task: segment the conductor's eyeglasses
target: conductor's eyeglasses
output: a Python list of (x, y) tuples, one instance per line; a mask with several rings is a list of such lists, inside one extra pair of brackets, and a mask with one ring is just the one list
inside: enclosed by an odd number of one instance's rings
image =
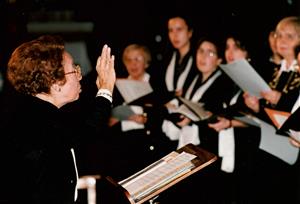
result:
[(69, 72), (66, 72), (65, 75), (74, 74), (76, 74), (76, 77), (81, 78), (82, 78), (81, 71), (81, 67), (78, 65), (74, 65), (74, 70)]

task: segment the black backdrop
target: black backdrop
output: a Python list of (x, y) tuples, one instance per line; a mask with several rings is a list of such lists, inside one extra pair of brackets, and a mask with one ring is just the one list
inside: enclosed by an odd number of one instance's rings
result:
[(76, 21), (91, 21), (95, 23), (94, 32), (90, 35), (84, 37), (87, 42), (92, 63), (95, 63), (95, 57), (99, 54), (100, 48), (104, 43), (110, 44), (117, 58), (117, 66), (122, 66), (119, 59), (122, 51), (125, 46), (130, 43), (137, 42), (146, 44), (151, 49), (154, 59), (158, 60), (161, 53), (167, 44), (167, 37), (166, 22), (169, 16), (177, 14), (187, 16), (191, 21), (194, 28), (194, 35), (195, 39), (199, 38), (202, 34), (213, 33), (221, 36), (231, 29), (237, 29), (243, 33), (259, 53), (268, 52), (268, 48), (267, 39), (268, 33), (282, 17), (290, 15), (300, 15), (300, 0), (271, 0), (273, 1), (251, 0), (244, 1), (238, 0), (174, 0), (170, 1), (164, 0), (129, 0), (123, 1), (109, 0), (105, 1), (101, 0), (0, 0), (0, 31), (2, 35), (0, 42), (0, 58), (2, 72), (5, 68), (6, 60), (12, 51), (19, 43), (32, 37), (31, 35), (26, 32), (26, 25), (28, 21), (47, 21), (51, 20), (47, 13), (56, 12), (62, 12), (66, 10), (72, 11), (71, 20)]

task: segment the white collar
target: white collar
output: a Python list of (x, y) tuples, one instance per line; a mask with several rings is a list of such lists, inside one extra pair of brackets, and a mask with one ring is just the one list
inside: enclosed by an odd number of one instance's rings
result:
[(297, 65), (297, 61), (294, 59), (291, 65), (287, 68), (287, 64), (286, 60), (282, 60), (281, 63), (280, 72), (284, 72), (295, 71), (295, 67), (297, 67), (294, 65)]
[[(145, 72), (142, 79), (143, 82), (149, 82), (150, 78), (150, 74), (146, 72)], [(128, 79), (129, 79), (133, 80), (131, 76), (129, 74)]]

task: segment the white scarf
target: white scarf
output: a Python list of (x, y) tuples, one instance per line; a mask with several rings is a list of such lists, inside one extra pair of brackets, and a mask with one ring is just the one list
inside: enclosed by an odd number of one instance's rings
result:
[[(181, 129), (175, 126), (171, 121), (165, 120), (164, 119), (162, 128), (164, 133), (172, 140), (179, 140), (177, 149), (185, 145), (186, 144), (191, 143), (196, 145), (200, 144), (200, 140), (198, 126), (194, 124), (191, 126), (186, 126), (182, 128)], [(219, 69), (218, 71), (214, 73), (214, 75), (207, 80), (203, 85), (199, 87), (192, 98), (192, 102), (193, 100), (195, 102), (200, 100), (202, 96), (205, 92), (211, 85), (222, 73)], [(186, 96), (187, 99), (191, 97), (191, 94), (192, 90), (196, 87), (194, 87), (199, 76), (200, 75), (196, 76), (192, 83), (188, 89)]]
[(195, 102), (199, 101), (202, 97), (203, 95), (206, 91), (212, 84), (212, 83), (223, 73), (219, 70), (215, 72), (213, 76), (208, 79), (205, 83), (200, 86), (191, 98), (191, 93), (194, 88), (195, 84), (199, 77), (199, 75), (195, 77), (195, 78), (192, 83), (190, 87), (189, 87), (185, 96), (186, 99), (190, 99), (191, 101)]
[[(219, 131), (219, 142), (218, 153), (221, 158), (222, 156), (221, 169), (222, 170), (228, 173), (232, 173), (234, 171), (235, 153), (235, 147), (234, 132), (234, 128), (233, 127)], [(239, 96), (242, 92), (240, 89), (232, 99), (231, 98), (230, 105), (232, 105), (236, 103)]]
[(185, 81), (192, 66), (193, 59), (190, 57), (186, 66), (184, 70), (180, 75), (176, 84), (176, 86), (174, 89), (174, 77), (176, 58), (176, 52), (174, 52), (170, 62), (167, 68), (166, 74), (165, 81), (168, 91), (171, 91), (178, 90), (182, 89)]
[(281, 72), (295, 71), (296, 66), (294, 65), (297, 65), (297, 61), (295, 59), (291, 62), (293, 63), (288, 67), (287, 68), (287, 64), (286, 60), (282, 60), (281, 63), (280, 71), (279, 71), (281, 75)]
[(78, 174), (78, 172), (76, 162), (75, 152), (73, 148), (69, 149), (71, 150), (72, 157), (73, 159), (74, 167), (76, 174), (76, 184), (74, 196), (74, 201), (76, 201), (78, 197), (78, 191), (77, 187), (78, 177), (79, 179)]
[(194, 144), (195, 145), (199, 145), (200, 143), (200, 139), (198, 133), (199, 133), (198, 126), (194, 124), (191, 126), (185, 126), (180, 129), (179, 138), (179, 140), (177, 148), (178, 149), (190, 143)]

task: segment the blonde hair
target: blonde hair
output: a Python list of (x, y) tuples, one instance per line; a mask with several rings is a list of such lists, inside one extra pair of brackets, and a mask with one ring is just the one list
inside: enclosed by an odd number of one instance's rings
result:
[(142, 54), (145, 61), (146, 67), (149, 67), (150, 64), (152, 59), (151, 57), (151, 53), (149, 49), (149, 48), (144, 45), (138, 44), (131, 44), (129, 45), (124, 49), (122, 57), (123, 62), (127, 61), (126, 60), (125, 58), (126, 58), (127, 53), (133, 50), (137, 50), (141, 51), (141, 55)]
[(287, 25), (289, 25), (293, 26), (296, 31), (299, 37), (300, 35), (300, 17), (296, 16), (289, 16), (287, 17), (286, 17), (280, 20), (276, 27), (276, 31), (277, 30), (281, 27), (283, 27)]

